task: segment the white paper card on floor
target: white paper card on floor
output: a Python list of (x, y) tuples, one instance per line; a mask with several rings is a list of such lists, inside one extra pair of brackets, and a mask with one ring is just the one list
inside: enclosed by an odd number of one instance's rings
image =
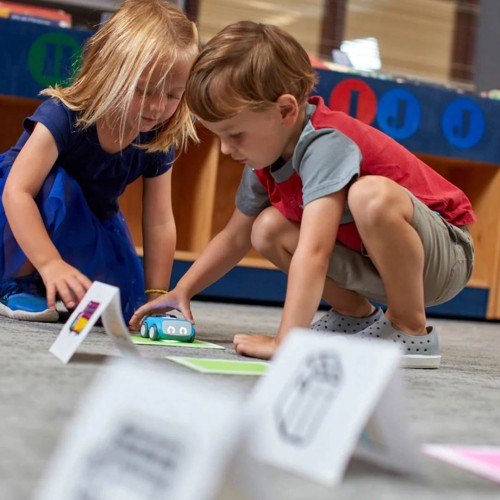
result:
[[(367, 342), (317, 333), (304, 329), (293, 329), (281, 346), (266, 376), (260, 380), (248, 402), (247, 419), (248, 430), (246, 444), (248, 452), (256, 459), (327, 485), (334, 485), (342, 479), (346, 467), (364, 430), (377, 446), (371, 444), (365, 435), (364, 454), (382, 465), (389, 465), (395, 456), (401, 462), (398, 468), (415, 470), (418, 447), (410, 445), (404, 419), (380, 420), (379, 415), (385, 416), (391, 412), (400, 415), (401, 393), (390, 394), (396, 386), (391, 383), (399, 377), (400, 351), (390, 343)], [(374, 414), (378, 432), (375, 440), (372, 427), (368, 424)], [(375, 409), (379, 406), (385, 406), (380, 414)]]
[(134, 354), (138, 356), (138, 351), (131, 339), (122, 315), (119, 288), (95, 281), (88, 290), (85, 295), (62, 328), (57, 338), (49, 350), (65, 364), (69, 361), (88, 334), (98, 319), (102, 316), (103, 326), (123, 354)]
[(418, 452), (419, 446), (413, 438), (405, 424), (408, 418), (403, 412), (403, 386), (401, 376), (390, 378), (387, 385), (383, 391), (373, 412), (363, 430), (354, 453), (355, 456), (375, 463), (381, 466), (403, 473), (418, 474), (421, 470), (420, 454)]
[(175, 374), (161, 366), (141, 358), (124, 357), (108, 362), (90, 390), (80, 402), (76, 415), (70, 423), (43, 477), (34, 500), (141, 500), (148, 499), (211, 500), (215, 498), (236, 445), (240, 420), (237, 415), (239, 410), (238, 402), (200, 385), (199, 381), (188, 375)]

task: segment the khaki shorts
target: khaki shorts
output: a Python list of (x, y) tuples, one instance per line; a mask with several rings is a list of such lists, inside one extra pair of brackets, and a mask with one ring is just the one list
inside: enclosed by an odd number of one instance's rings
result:
[[(467, 283), (473, 271), (474, 259), (474, 248), (472, 238), (468, 230), (465, 226), (460, 227), (450, 224), (411, 194), (409, 193), (414, 206), (414, 215), (411, 223), (421, 238), (425, 254), (424, 273), (424, 298), (426, 306), (441, 304), (449, 300), (461, 291)], [(331, 258), (327, 275), (343, 288), (354, 291), (367, 298), (382, 303), (387, 303), (385, 290), (379, 274), (369, 257), (337, 243)]]

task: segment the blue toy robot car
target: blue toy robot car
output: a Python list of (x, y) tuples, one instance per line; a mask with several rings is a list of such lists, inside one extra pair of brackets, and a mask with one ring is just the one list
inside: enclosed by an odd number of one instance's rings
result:
[(170, 314), (162, 314), (160, 315), (153, 315), (145, 317), (141, 326), (140, 335), (144, 338), (149, 338), (152, 340), (175, 340), (183, 342), (193, 342), (195, 335), (195, 330), (193, 325), (188, 320), (182, 319)]

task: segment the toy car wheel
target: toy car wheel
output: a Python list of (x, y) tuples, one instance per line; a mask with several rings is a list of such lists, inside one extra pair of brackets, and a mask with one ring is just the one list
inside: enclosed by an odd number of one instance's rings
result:
[(152, 340), (158, 340), (158, 330), (156, 325), (151, 325), (151, 326), (149, 329), (149, 338)]
[(148, 327), (146, 323), (143, 323), (141, 326), (140, 333), (141, 337), (146, 338), (150, 337), (149, 336)]

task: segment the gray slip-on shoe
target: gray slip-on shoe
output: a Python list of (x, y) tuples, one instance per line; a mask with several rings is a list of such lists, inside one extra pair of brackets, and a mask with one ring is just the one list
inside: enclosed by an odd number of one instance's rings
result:
[(324, 333), (353, 334), (360, 332), (377, 321), (383, 314), (382, 308), (377, 308), (376, 311), (369, 316), (360, 318), (344, 315), (339, 313), (332, 308), (319, 319), (310, 326), (312, 330)]
[(441, 358), (437, 333), (435, 327), (427, 327), (427, 335), (421, 336), (415, 336), (409, 335), (401, 331), (396, 330), (388, 319), (383, 314), (380, 319), (360, 332), (353, 334), (352, 337), (362, 339), (380, 341), (391, 341), (399, 346), (402, 356), (401, 363), (401, 367), (406, 368), (438, 368), (440, 364)]

